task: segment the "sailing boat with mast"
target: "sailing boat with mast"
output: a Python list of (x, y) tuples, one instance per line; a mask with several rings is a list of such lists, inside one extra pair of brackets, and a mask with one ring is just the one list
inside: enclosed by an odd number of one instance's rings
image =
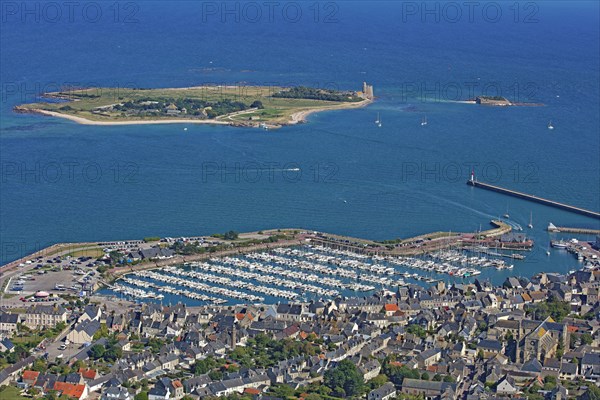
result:
[(421, 126), (423, 126), (427, 125), (427, 118), (426, 114), (425, 114), (422, 119)]
[(530, 220), (528, 226), (528, 228), (533, 229), (532, 216), (532, 212), (530, 212)]
[(377, 126), (380, 122), (380, 116), (378, 111), (377, 115), (377, 119), (376, 117), (375, 123)]
[(507, 204), (506, 213), (502, 216), (505, 218), (510, 218), (510, 216), (508, 210), (508, 202)]

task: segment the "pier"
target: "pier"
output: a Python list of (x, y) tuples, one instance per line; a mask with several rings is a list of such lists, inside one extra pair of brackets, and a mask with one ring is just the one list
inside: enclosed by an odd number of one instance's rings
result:
[(574, 228), (576, 227), (562, 227), (558, 226), (551, 229), (552, 232), (561, 233), (570, 233), (581, 234), (600, 235), (600, 229)]
[(470, 178), (467, 182), (468, 185), (481, 188), (519, 198), (535, 202), (579, 214), (598, 219), (600, 219), (600, 213), (558, 202), (532, 195), (508, 189), (497, 186), (479, 182), (475, 179), (473, 171)]

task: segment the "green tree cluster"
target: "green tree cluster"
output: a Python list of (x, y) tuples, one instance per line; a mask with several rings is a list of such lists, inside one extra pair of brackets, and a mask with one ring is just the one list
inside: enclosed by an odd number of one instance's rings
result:
[(324, 384), (333, 391), (333, 394), (337, 396), (344, 397), (355, 396), (362, 392), (364, 385), (363, 375), (357, 368), (355, 364), (348, 360), (342, 360), (336, 367), (326, 371), (324, 375)]
[(561, 322), (570, 312), (570, 306), (568, 302), (561, 301), (556, 299), (551, 299), (546, 301), (535, 304), (528, 307), (528, 314), (529, 314), (538, 320), (542, 320), (547, 318), (549, 316), (557, 322)]
[(272, 97), (281, 98), (287, 98), (306, 99), (341, 102), (355, 102), (362, 101), (363, 99), (348, 92), (344, 92), (327, 89), (310, 88), (303, 86), (298, 86), (278, 92), (272, 95)]

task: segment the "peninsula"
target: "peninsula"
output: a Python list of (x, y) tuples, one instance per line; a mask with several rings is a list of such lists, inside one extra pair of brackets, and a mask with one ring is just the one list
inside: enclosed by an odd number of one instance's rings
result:
[(84, 88), (72, 89), (42, 94), (49, 101), (15, 106), (14, 111), (22, 113), (36, 113), (69, 119), (81, 124), (94, 125), (117, 125), (177, 123), (210, 124), (255, 127), (267, 129), (304, 122), (309, 114), (322, 111), (362, 107), (373, 101), (373, 86), (363, 83), (362, 91), (346, 91), (305, 87), (243, 86), (202, 86), (182, 88), (145, 89), (111, 88)]

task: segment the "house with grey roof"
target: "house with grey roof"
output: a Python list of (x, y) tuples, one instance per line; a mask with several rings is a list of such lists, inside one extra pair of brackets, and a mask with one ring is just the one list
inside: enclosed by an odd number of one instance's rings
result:
[(101, 395), (100, 400), (133, 400), (134, 396), (124, 387), (110, 387), (105, 390)]
[(79, 318), (78, 321), (79, 323), (83, 322), (87, 320), (97, 320), (99, 321), (102, 315), (102, 312), (100, 307), (96, 305), (87, 305), (84, 309), (82, 314)]
[(98, 332), (101, 326), (100, 322), (97, 320), (92, 320), (86, 319), (81, 323), (80, 323), (67, 335), (67, 339), (73, 343), (78, 344), (91, 343), (96, 332)]
[(581, 370), (580, 372), (586, 379), (590, 379), (594, 380), (600, 378), (600, 353), (584, 353), (583, 357), (581, 360)]
[(397, 395), (396, 389), (394, 383), (388, 382), (380, 387), (369, 392), (367, 399), (370, 400), (387, 400), (395, 398)]
[(505, 377), (501, 379), (498, 383), (496, 387), (496, 393), (498, 394), (509, 395), (513, 395), (519, 392), (518, 386), (516, 384), (514, 380), (511, 376), (505, 376)]
[(15, 381), (19, 374), (26, 368), (33, 364), (36, 359), (36, 356), (30, 356), (14, 364), (7, 367), (0, 372), (0, 386), (7, 385), (11, 382)]
[(486, 358), (491, 357), (497, 354), (500, 354), (504, 352), (504, 344), (500, 341), (490, 340), (484, 339), (479, 341), (477, 345), (477, 351), (481, 350)]
[(570, 362), (568, 362), (562, 361), (559, 373), (559, 377), (560, 379), (571, 380), (576, 379), (578, 375), (579, 368), (578, 364)]
[(14, 351), (15, 346), (14, 345), (11, 341), (10, 339), (6, 338), (1, 340), (0, 341), (0, 352), (10, 352)]
[(417, 379), (405, 378), (402, 383), (401, 391), (403, 394), (414, 395), (422, 395), (427, 398), (433, 398), (441, 396), (447, 391), (454, 393), (456, 392), (456, 384), (447, 382), (429, 381), (421, 380)]
[(24, 324), (31, 329), (41, 329), (53, 327), (59, 323), (67, 321), (67, 310), (59, 304), (49, 305), (41, 305), (37, 304), (29, 307), (25, 316), (25, 320)]
[(370, 380), (376, 377), (380, 373), (381, 369), (381, 364), (376, 360), (371, 360), (359, 366), (359, 371), (363, 374), (363, 378), (365, 382)]
[(11, 334), (17, 330), (17, 325), (19, 321), (19, 314), (7, 313), (0, 310), (0, 333), (6, 333)]

